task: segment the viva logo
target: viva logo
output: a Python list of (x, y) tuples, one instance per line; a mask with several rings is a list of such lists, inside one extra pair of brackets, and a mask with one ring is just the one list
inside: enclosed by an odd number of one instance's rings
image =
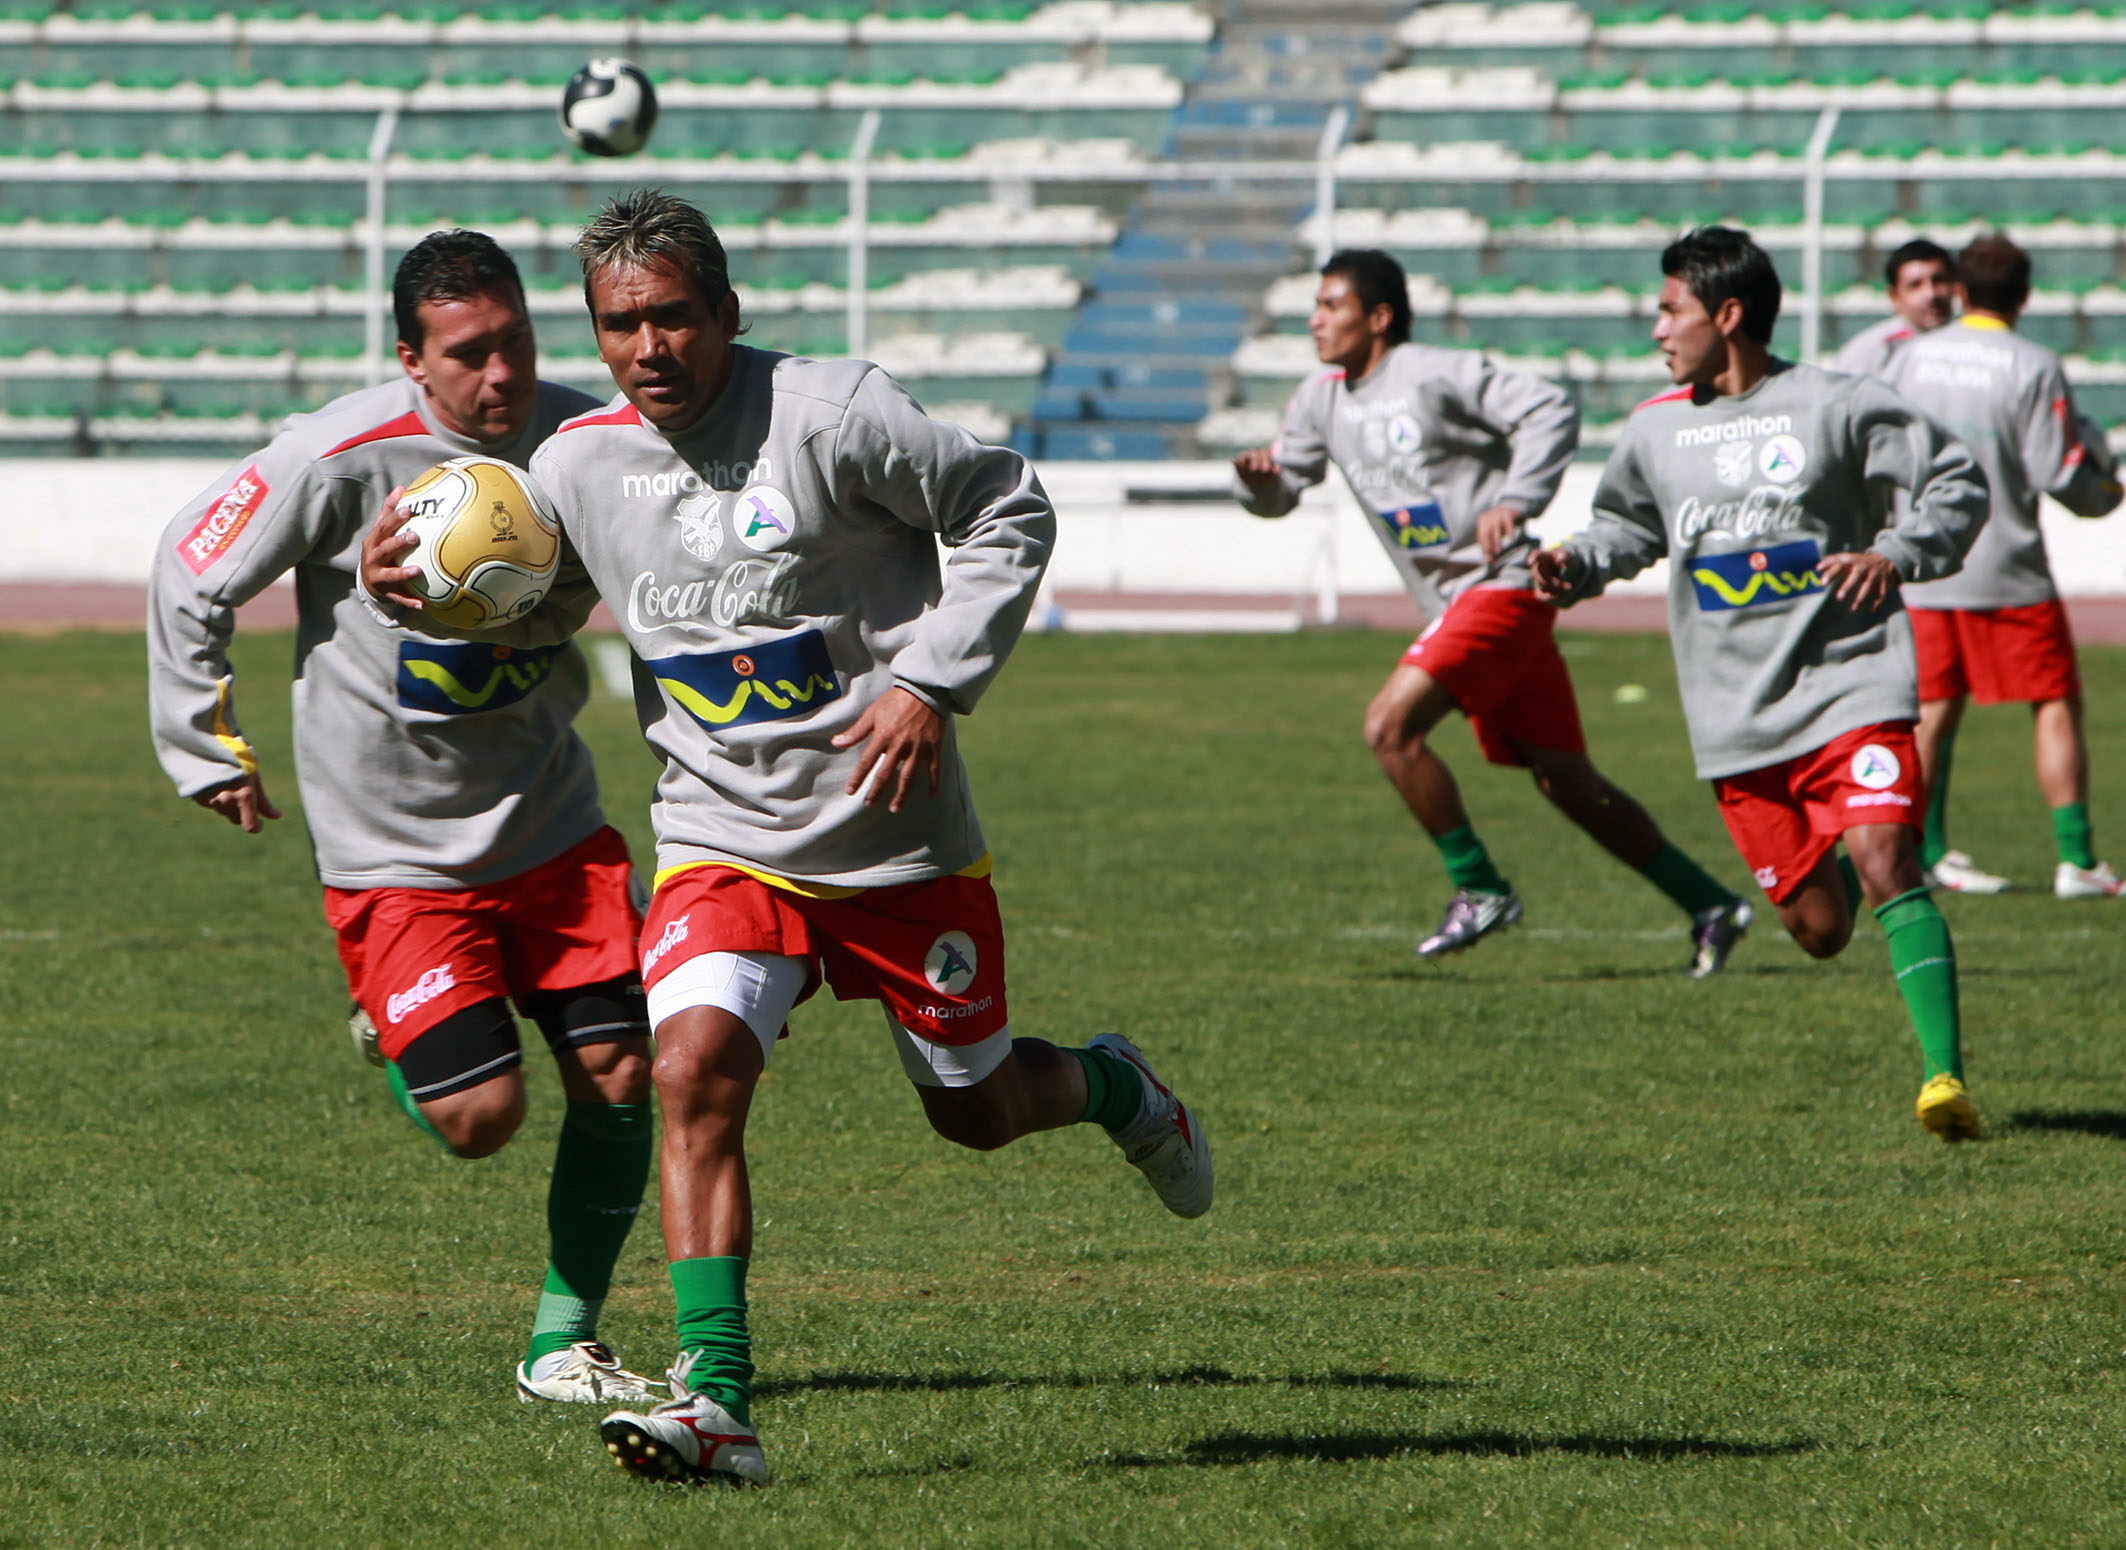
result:
[(1437, 547), (1448, 543), (1450, 536), (1441, 508), (1434, 501), (1380, 512), (1378, 516), (1393, 543), (1400, 549)]
[(678, 655), (649, 661), (646, 665), (669, 697), (696, 720), (712, 730), (800, 716), (815, 706), (838, 698), (844, 693), (820, 631), (809, 630), (787, 638), (720, 653)]
[(1822, 554), (1816, 540), (1802, 540), (1751, 550), (1696, 557), (1690, 573), (1700, 612), (1719, 612), (1767, 605), (1800, 595), (1826, 591), (1825, 582), (1817, 568)]
[(568, 648), (561, 644), (522, 649), (474, 642), (400, 642), (396, 693), (401, 706), (444, 715), (460, 715), (496, 710), (518, 703), (552, 676), (557, 659)]

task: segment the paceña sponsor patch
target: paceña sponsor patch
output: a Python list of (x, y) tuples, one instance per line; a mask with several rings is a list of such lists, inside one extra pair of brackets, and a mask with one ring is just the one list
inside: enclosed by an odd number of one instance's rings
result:
[(1699, 555), (1692, 563), (1690, 574), (1700, 611), (1713, 612), (1767, 605), (1803, 594), (1825, 591), (1825, 583), (1817, 567), (1822, 554), (1817, 540), (1809, 539), (1719, 555)]
[(178, 545), (178, 553), (195, 576), (203, 574), (230, 548), (262, 503), (270, 488), (255, 463), (243, 471)]

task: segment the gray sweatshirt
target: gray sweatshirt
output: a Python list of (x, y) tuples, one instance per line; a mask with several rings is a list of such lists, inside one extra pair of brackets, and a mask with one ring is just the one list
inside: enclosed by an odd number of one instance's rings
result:
[(1671, 637), (1698, 774), (1708, 780), (1768, 766), (1813, 750), (1849, 730), (1918, 714), (1910, 620), (1894, 596), (1886, 608), (1859, 614), (1830, 595), (1816, 566), (1829, 553), (1871, 550), (1889, 559), (1902, 581), (1929, 580), (1955, 571), (1986, 513), (1985, 477), (1970, 453), (1879, 382), (1775, 360), (1771, 374), (1746, 393), (1698, 402), (1687, 387), (1651, 398), (1633, 413), (1603, 473), (1589, 526), (1560, 547), (1572, 558), (1575, 601), (1668, 556)]
[(361, 539), (391, 489), (445, 458), (479, 451), (522, 465), (558, 423), (595, 402), (572, 389), (541, 383), (533, 420), (517, 443), (498, 452), (447, 432), (431, 417), (419, 387), (403, 378), (289, 419), (270, 445), (221, 476), (175, 516), (157, 547), (148, 610), (149, 697), (155, 752), (180, 793), (191, 796), (233, 782), (256, 763), (237, 718), (227, 652), (237, 607), (292, 570), (299, 604), (293, 700), (295, 769), (320, 878), (337, 888), (462, 888), (506, 879), (549, 860), (603, 824), (591, 755), (570, 728), (587, 695), (588, 675), (579, 651), (563, 643), (520, 652), (387, 628), (363, 607), (356, 584)]
[(1861, 331), (1840, 347), (1835, 359), (1835, 369), (1847, 373), (1878, 376), (1883, 375), (1890, 361), (1902, 346), (1921, 336), (1919, 331), (1900, 315), (1893, 314)]
[(2102, 431), (2079, 424), (2060, 358), (1991, 319), (1967, 317), (1900, 346), (1883, 369), (1883, 380), (1971, 448), (1985, 471), (1991, 494), (1990, 516), (1957, 576), (1908, 590), (1908, 606), (1939, 609), (1989, 609), (2045, 602), (2056, 596), (2039, 519), (2040, 498), (2049, 492), (2079, 516), (2101, 516), (2118, 506), (2122, 494)]
[[(952, 717), (970, 712), (1018, 639), (1054, 539), (1055, 515), (1027, 460), (927, 417), (901, 386), (869, 362), (802, 360), (738, 346), (730, 383), (698, 423), (670, 439), (647, 425), (624, 400), (566, 424), (534, 457), (530, 471), (554, 499), (573, 551), (546, 606), (496, 638), (556, 639), (576, 627), (602, 597), (640, 661), (638, 706), (646, 739), (665, 762), (654, 813), (660, 870), (697, 861), (730, 861), (795, 881), (861, 887), (921, 881), (965, 869), (985, 854)], [(931, 795), (922, 776), (899, 815), (843, 791), (861, 753), (830, 742), (896, 684), (945, 714), (941, 792)]]
[(1552, 501), (1578, 443), (1578, 412), (1562, 389), (1538, 376), (1500, 369), (1479, 352), (1407, 343), (1394, 347), (1358, 385), (1347, 385), (1342, 368), (1327, 368), (1307, 380), (1290, 401), (1274, 451), (1282, 473), (1279, 484), (1259, 493), (1234, 476), (1234, 493), (1248, 511), (1278, 517), (1293, 510), (1303, 489), (1321, 481), (1331, 460), (1341, 470), (1374, 521), (1369, 524), (1423, 613), (1433, 618), (1461, 591), (1473, 585), (1529, 586), (1527, 558), (1536, 545), (1525, 533), (1489, 563), (1476, 544), (1477, 517), (1495, 504), (1513, 504), (1533, 519)]

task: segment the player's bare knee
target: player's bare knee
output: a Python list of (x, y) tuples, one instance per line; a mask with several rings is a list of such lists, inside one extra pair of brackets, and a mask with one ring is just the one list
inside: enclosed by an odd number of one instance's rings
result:
[(511, 1140), (525, 1117), (527, 1106), (521, 1081), (496, 1080), (423, 1107), (423, 1112), (450, 1150), (461, 1159), (475, 1160), (495, 1155)]
[(1006, 1105), (995, 1103), (973, 1088), (926, 1090), (923, 1105), (934, 1132), (946, 1140), (973, 1151), (998, 1150), (1018, 1138), (1022, 1131)]
[(571, 1097), (587, 1098), (590, 1094), (575, 1091), (580, 1087), (595, 1093), (595, 1101), (610, 1103), (638, 1103), (646, 1101), (652, 1091), (652, 1061), (647, 1040), (634, 1039), (584, 1046), (573, 1052), (575, 1070), (572, 1076), (564, 1063), (564, 1085), (570, 1089)]

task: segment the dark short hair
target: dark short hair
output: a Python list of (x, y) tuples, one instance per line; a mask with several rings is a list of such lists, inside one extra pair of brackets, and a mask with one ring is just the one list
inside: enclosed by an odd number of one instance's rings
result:
[(581, 232), (574, 249), (582, 271), (586, 304), (590, 303), (590, 285), (595, 274), (612, 265), (669, 267), (692, 279), (711, 308), (720, 305), (731, 289), (725, 248), (704, 213), (694, 205), (657, 189), (644, 187), (614, 196)]
[(1895, 288), (1903, 266), (1917, 262), (1939, 263), (1953, 275), (1956, 267), (1954, 257), (1941, 245), (1925, 238), (1915, 238), (1901, 245), (1889, 255), (1885, 265), (1884, 276), (1886, 286)]
[(399, 340), (418, 351), (426, 333), (418, 309), (425, 302), (466, 300), (477, 296), (494, 295), (512, 300), (523, 310), (524, 300), (521, 277), (510, 255), (485, 233), (452, 228), (426, 236), (403, 256), (396, 270), (393, 285), (393, 306)]
[(1334, 276), (1345, 280), (1367, 314), (1382, 304), (1391, 308), (1391, 320), (1386, 336), (1393, 345), (1410, 341), (1411, 319), (1406, 272), (1394, 257), (1379, 249), (1343, 249), (1332, 254), (1319, 271), (1323, 278)]
[(2030, 256), (2006, 235), (1996, 232), (1973, 239), (1959, 254), (1954, 265), (1968, 305), (1989, 312), (2007, 314), (2019, 312), (2028, 300), (2033, 276)]
[(1665, 277), (1679, 278), (1710, 314), (1731, 298), (1740, 301), (1743, 310), (1742, 333), (1761, 344), (1769, 345), (1781, 305), (1782, 287), (1771, 258), (1745, 230), (1716, 225), (1695, 227), (1671, 243), (1662, 253), (1661, 270)]

